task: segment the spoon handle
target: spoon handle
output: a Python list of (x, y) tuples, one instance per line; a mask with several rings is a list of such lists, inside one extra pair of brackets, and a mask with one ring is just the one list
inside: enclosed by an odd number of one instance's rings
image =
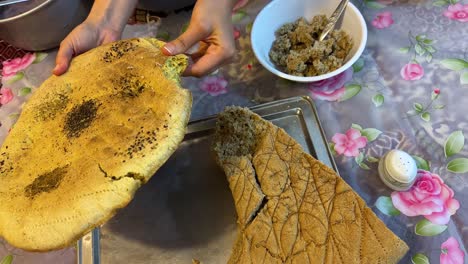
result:
[(327, 24), (321, 34), (319, 38), (319, 41), (323, 41), (326, 36), (334, 29), (335, 25), (338, 20), (342, 15), (344, 11), (348, 4), (349, 0), (341, 0), (341, 1), (338, 6), (335, 10), (332, 15), (329, 19)]

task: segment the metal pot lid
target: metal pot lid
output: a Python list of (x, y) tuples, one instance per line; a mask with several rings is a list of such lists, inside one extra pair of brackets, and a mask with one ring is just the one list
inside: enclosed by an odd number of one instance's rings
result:
[[(43, 3), (47, 1), (48, 0), (27, 0), (27, 1), (8, 4), (9, 5), (0, 6), (0, 20), (11, 18), (22, 14), (35, 8)], [(0, 0), (0, 4), (8, 2), (11, 2), (8, 0)]]

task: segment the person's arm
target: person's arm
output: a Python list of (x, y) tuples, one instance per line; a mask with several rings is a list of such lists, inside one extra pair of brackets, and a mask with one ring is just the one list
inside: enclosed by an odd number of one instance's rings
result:
[(137, 0), (95, 0), (89, 15), (84, 22), (75, 28), (61, 43), (56, 59), (56, 66), (52, 72), (56, 75), (60, 75), (66, 72), (72, 57), (84, 52), (97, 46), (115, 41), (120, 39), (124, 27), (135, 7)]
[(235, 50), (235, 46), (233, 34), (233, 28), (231, 20), (233, 7), (235, 2), (234, 0), (198, 0), (195, 5), (189, 25), (186, 31), (175, 40), (167, 44), (163, 48), (163, 52), (167, 55), (174, 55), (184, 53), (201, 40), (200, 50), (191, 56), (194, 60), (194, 64), (189, 66), (184, 74), (199, 77), (215, 71), (218, 67), (227, 62), (234, 56)]

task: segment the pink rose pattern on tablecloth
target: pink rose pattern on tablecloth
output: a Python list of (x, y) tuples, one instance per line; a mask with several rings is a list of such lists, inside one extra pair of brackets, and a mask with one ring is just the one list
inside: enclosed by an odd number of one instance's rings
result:
[(337, 133), (332, 137), (332, 141), (335, 145), (334, 144), (334, 149), (338, 155), (343, 155), (349, 157), (355, 157), (359, 155), (359, 150), (365, 147), (367, 143), (367, 138), (362, 136), (360, 132), (354, 128), (350, 128), (345, 134)]
[(34, 53), (27, 53), (21, 58), (17, 58), (6, 61), (3, 62), (2, 77), (3, 78), (7, 80), (11, 78), (17, 74), (19, 72), (25, 69), (31, 64), (32, 64), (35, 59), (36, 58)]
[(374, 128), (363, 128), (358, 124), (353, 124), (344, 134), (340, 133), (335, 133), (335, 135), (331, 138), (331, 142), (329, 142), (330, 150), (337, 156), (342, 156), (346, 158), (353, 158), (357, 165), (363, 169), (368, 170), (370, 169), (366, 161), (373, 161), (375, 157), (368, 156), (365, 152), (365, 148), (372, 142), (376, 140), (383, 133), (379, 130)]
[(345, 84), (352, 79), (353, 73), (353, 69), (351, 68), (333, 77), (324, 80), (311, 83), (308, 86), (310, 92), (312, 96), (312, 98), (321, 100), (330, 101), (336, 101), (342, 97), (345, 92)]
[(440, 263), (441, 264), (464, 264), (465, 254), (460, 248), (460, 246), (458, 242), (454, 237), (451, 237), (445, 241), (441, 246)]
[(457, 3), (457, 4), (449, 6), (446, 11), (444, 11), (443, 15), (453, 20), (455, 20), (461, 22), (468, 22), (468, 4), (462, 5), (464, 4)]
[(221, 95), (227, 93), (227, 85), (228, 83), (226, 79), (222, 77), (216, 76), (207, 76), (209, 77), (204, 77), (200, 84), (200, 89), (206, 92), (212, 96), (216, 96)]
[(424, 73), (424, 70), (420, 64), (414, 63), (409, 63), (405, 65), (404, 65), (401, 70), (400, 72), (401, 76), (404, 80), (410, 81), (419, 80), (423, 77)]
[(402, 192), (393, 192), (391, 196), (393, 204), (399, 211), (408, 216), (417, 216), (422, 215), (434, 224), (443, 225), (447, 224), (450, 220), (450, 216), (456, 213), (460, 206), (459, 201), (454, 198), (454, 192), (450, 187), (446, 185), (440, 176), (424, 170), (419, 170), (417, 176), (418, 177), (414, 185), (410, 190)]
[(392, 13), (390, 12), (380, 12), (382, 13), (378, 13), (372, 22), (372, 24), (375, 28), (379, 29), (383, 29), (391, 26), (394, 22), (393, 18), (392, 17)]
[(0, 88), (0, 105), (4, 105), (8, 104), (11, 100), (13, 100), (14, 95), (13, 94), (10, 88), (9, 88), (4, 87)]

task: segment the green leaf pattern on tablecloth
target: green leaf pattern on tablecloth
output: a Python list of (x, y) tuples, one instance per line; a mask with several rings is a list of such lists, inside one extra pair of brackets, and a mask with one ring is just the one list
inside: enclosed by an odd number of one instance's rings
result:
[(14, 75), (14, 76), (9, 79), (8, 78), (7, 84), (11, 84), (10, 85), (24, 78), (24, 72), (19, 72)]
[(4, 257), (0, 262), (0, 264), (12, 264), (13, 262), (13, 257), (12, 255), (8, 255)]
[(435, 110), (442, 110), (445, 106), (440, 104), (436, 105), (435, 103), (439, 98), (441, 93), (440, 89), (436, 88), (431, 93), (431, 98), (429, 102), (427, 105), (419, 102), (413, 102), (412, 110), (411, 108), (408, 112), (407, 110), (407, 115), (408, 117), (419, 116), (422, 120), (426, 122), (430, 122), (431, 120), (431, 113)]
[(365, 64), (365, 63), (363, 58), (360, 58), (352, 65), (354, 73), (360, 72), (363, 68)]
[(468, 84), (468, 71), (464, 71), (466, 72), (462, 72), (460, 76), (460, 83), (463, 84)]
[(447, 157), (453, 156), (455, 154), (459, 153), (462, 149), (464, 145), (465, 141), (465, 138), (462, 131), (456, 131), (452, 133), (451, 133), (446, 142), (444, 148), (446, 158)]
[(432, 61), (433, 57), (437, 50), (433, 45), (435, 42), (435, 40), (429, 38), (424, 34), (413, 35), (413, 34), (410, 30), (408, 33), (409, 46), (406, 46), (399, 49), (400, 52), (405, 54), (411, 52), (412, 56), (410, 61), (414, 63), (419, 64), (423, 61), (429, 63)]
[(412, 157), (415, 161), (418, 169), (429, 171), (430, 171), (430, 163), (426, 160), (421, 157), (414, 155), (412, 155)]
[(44, 52), (36, 52), (35, 54), (35, 58), (33, 62), (31, 63), (36, 64), (42, 62), (47, 56), (48, 54)]
[[(445, 156), (448, 160), (454, 155), (458, 154), (464, 148), (465, 140), (464, 135), (462, 131), (458, 130), (451, 133), (448, 137), (444, 145), (444, 149)], [(453, 173), (459, 173), (459, 174), (468, 172), (468, 158), (458, 157), (459, 158), (454, 158), (449, 161), (446, 166), (447, 170)]]
[(381, 106), (384, 102), (384, 98), (383, 94), (378, 93), (380, 94), (375, 95), (372, 99), (373, 102), (376, 107), (377, 107)]
[(426, 219), (422, 219), (422, 220), (418, 222), (415, 226), (415, 233), (420, 236), (435, 236), (440, 234), (446, 230), (448, 226), (444, 225), (439, 225), (431, 223), (430, 221)]
[(365, 5), (369, 8), (374, 9), (381, 9), (386, 7), (386, 4), (385, 6), (384, 1), (370, 0), (364, 0)]
[(369, 143), (375, 140), (382, 132), (374, 128), (366, 128), (361, 131), (362, 136), (366, 137)]
[(345, 101), (350, 99), (358, 94), (361, 90), (362, 89), (360, 85), (356, 84), (345, 85), (345, 92), (343, 96), (338, 100), (341, 101)]
[(32, 88), (30, 87), (24, 87), (20, 89), (19, 88), (18, 96), (25, 96), (29, 94), (30, 92), (31, 94)]
[(400, 215), (400, 211), (394, 207), (394, 206), (390, 197), (382, 196), (378, 198), (375, 204), (378, 209), (383, 213), (389, 216), (395, 216)]
[(461, 59), (457, 58), (449, 58), (441, 61), (441, 65), (445, 68), (450, 70), (455, 71), (460, 73), (460, 84), (464, 85), (468, 84), (468, 60)]
[(417, 253), (411, 259), (413, 264), (430, 264), (430, 262), (427, 256), (421, 253)]
[(468, 171), (468, 159), (466, 158), (458, 158), (451, 160), (447, 165), (447, 170), (454, 173), (467, 173)]

